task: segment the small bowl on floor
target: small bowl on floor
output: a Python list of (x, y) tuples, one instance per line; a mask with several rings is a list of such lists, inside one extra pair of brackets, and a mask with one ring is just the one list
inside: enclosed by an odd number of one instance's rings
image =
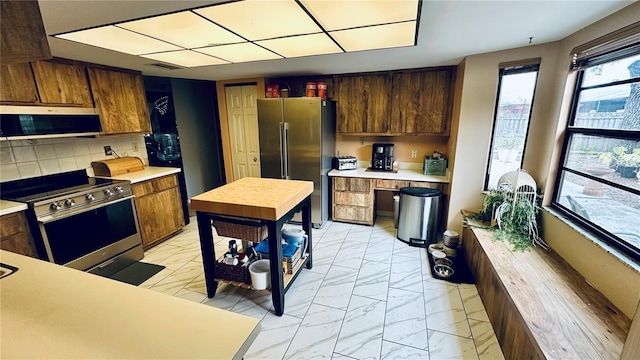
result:
[(428, 247), (428, 251), (430, 254), (434, 252), (432, 251), (443, 251), (444, 249), (444, 245), (441, 243), (433, 243), (435, 244), (430, 244)]
[(442, 258), (444, 259), (438, 259), (434, 260), (435, 264), (438, 265), (445, 265), (449, 267), (452, 267), (452, 262), (451, 260), (447, 258)]
[(451, 277), (454, 273), (454, 270), (450, 267), (446, 265), (434, 265), (434, 270), (437, 276), (441, 278), (447, 278)]

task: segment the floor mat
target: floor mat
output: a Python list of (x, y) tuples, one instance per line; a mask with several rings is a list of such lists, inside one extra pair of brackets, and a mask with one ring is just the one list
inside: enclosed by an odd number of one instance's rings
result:
[(428, 258), (429, 260), (431, 273), (433, 278), (448, 281), (454, 283), (460, 283), (475, 284), (475, 281), (471, 272), (467, 265), (463, 252), (459, 248), (456, 257), (447, 257), (452, 261), (452, 265), (454, 273), (451, 277), (445, 278), (440, 277), (434, 270), (435, 263), (431, 254), (428, 254)]
[(137, 286), (141, 284), (145, 281), (153, 276), (166, 267), (164, 266), (141, 262), (137, 262), (129, 266), (108, 277), (112, 279), (116, 280)]

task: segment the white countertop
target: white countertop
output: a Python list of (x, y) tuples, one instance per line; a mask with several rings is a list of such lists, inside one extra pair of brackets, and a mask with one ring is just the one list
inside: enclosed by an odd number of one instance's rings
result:
[(260, 324), (257, 319), (145, 289), (47, 262), (0, 250), (0, 262), (20, 269), (0, 280), (0, 307), (2, 319), (0, 323), (0, 358), (36, 358), (97, 359), (101, 358), (122, 359), (184, 359), (188, 358), (227, 359), (241, 359), (259, 332)]
[(178, 173), (182, 170), (180, 168), (168, 167), (163, 167), (145, 166), (144, 170), (118, 175), (111, 177), (99, 177), (103, 178), (107, 178), (119, 180), (128, 180), (132, 183), (136, 183), (145, 181), (164, 176), (172, 174)]
[(0, 216), (6, 215), (17, 212), (27, 210), (28, 206), (24, 203), (20, 203), (11, 201), (4, 200), (0, 200)]
[(366, 168), (359, 168), (355, 170), (331, 170), (328, 174), (329, 176), (350, 177), (354, 177), (378, 179), (399, 180), (444, 183), (448, 183), (450, 182), (447, 176), (442, 176), (424, 175), (422, 169), (399, 169), (397, 173), (376, 171), (366, 171)]

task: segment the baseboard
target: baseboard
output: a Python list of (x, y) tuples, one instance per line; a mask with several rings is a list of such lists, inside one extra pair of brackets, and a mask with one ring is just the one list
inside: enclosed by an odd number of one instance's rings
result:
[(389, 211), (377, 210), (376, 213), (377, 216), (390, 217), (394, 217), (394, 213), (393, 211)]

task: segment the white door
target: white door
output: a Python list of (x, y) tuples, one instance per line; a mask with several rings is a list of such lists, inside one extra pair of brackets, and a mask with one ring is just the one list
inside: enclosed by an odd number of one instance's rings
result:
[(233, 176), (234, 181), (247, 176), (254, 177), (260, 177), (260, 157), (256, 101), (257, 95), (257, 87), (254, 85), (246, 85), (244, 86), (230, 86), (225, 89), (227, 104), (227, 114), (229, 122)]

